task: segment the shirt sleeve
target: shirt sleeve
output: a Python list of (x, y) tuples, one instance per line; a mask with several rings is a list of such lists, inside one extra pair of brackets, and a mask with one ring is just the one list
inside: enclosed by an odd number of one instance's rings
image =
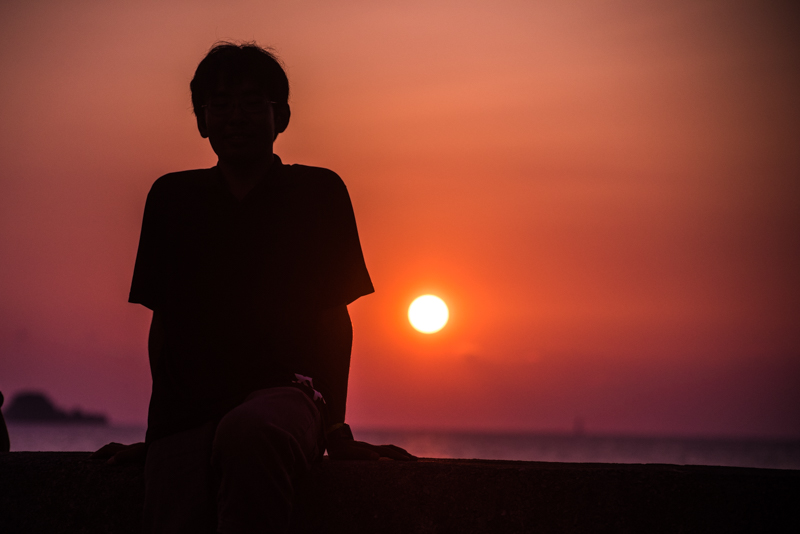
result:
[(141, 304), (152, 310), (160, 306), (164, 301), (166, 250), (165, 241), (166, 231), (163, 204), (162, 180), (158, 180), (152, 187), (147, 197), (131, 287), (128, 302)]
[(349, 371), (353, 331), (346, 305), (374, 291), (361, 248), (352, 204), (345, 185), (337, 175), (331, 173), (334, 178), (328, 184), (324, 223), (326, 227), (322, 246), (325, 260), (323, 291), (323, 310), (319, 318), (320, 322), (316, 327), (316, 345), (311, 353), (315, 382), (319, 384), (327, 403), (330, 419), (327, 424), (343, 423), (345, 418)]
[(329, 273), (331, 277), (329, 287), (331, 291), (330, 302), (332, 306), (351, 303), (360, 297), (374, 292), (374, 288), (366, 266), (360, 242), (353, 207), (346, 186), (337, 175), (332, 188), (332, 196), (329, 233), (326, 245), (327, 251)]

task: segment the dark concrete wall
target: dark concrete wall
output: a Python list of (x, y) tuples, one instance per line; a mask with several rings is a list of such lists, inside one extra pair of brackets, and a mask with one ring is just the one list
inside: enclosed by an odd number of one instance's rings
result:
[[(722, 532), (800, 532), (800, 471), (669, 465), (572, 464), (465, 460), (422, 460), (418, 462), (325, 462), (315, 467), (300, 495), (297, 532), (416, 533), (627, 532), (635, 533)], [(0, 454), (0, 533), (137, 533), (143, 494), (142, 465), (111, 466), (88, 459), (88, 453), (19, 453)]]

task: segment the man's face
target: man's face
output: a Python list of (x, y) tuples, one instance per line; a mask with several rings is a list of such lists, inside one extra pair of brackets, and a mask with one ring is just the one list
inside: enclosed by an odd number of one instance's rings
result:
[(203, 118), (198, 117), (198, 125), (201, 135), (208, 138), (213, 149), (221, 161), (232, 164), (246, 164), (272, 156), (273, 144), (276, 134), (274, 107), (264, 89), (249, 81), (229, 82), (221, 80), (205, 101)]

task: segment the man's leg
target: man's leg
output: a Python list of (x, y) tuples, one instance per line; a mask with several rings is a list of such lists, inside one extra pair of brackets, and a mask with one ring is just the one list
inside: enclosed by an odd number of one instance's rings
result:
[(149, 445), (145, 467), (145, 505), (143, 515), (143, 533), (150, 534), (213, 533), (215, 525), (214, 516), (214, 498), (210, 481), (210, 460), (215, 424), (211, 422), (201, 427), (178, 433), (155, 441)]
[(223, 417), (217, 428), (212, 451), (212, 467), (219, 484), (217, 499), (218, 529), (222, 534), (242, 533), (287, 532), (291, 514), (294, 491), (293, 484), (296, 477), (308, 471), (311, 463), (320, 453), (322, 426), (320, 414), (313, 402), (299, 389), (291, 387), (280, 387), (256, 391), (243, 403)]

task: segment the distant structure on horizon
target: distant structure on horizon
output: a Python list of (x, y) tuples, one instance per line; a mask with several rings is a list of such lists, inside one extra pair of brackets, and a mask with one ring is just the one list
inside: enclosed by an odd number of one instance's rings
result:
[(102, 414), (84, 413), (79, 409), (75, 409), (69, 412), (57, 408), (45, 394), (33, 391), (21, 392), (14, 396), (3, 414), (7, 421), (18, 423), (74, 423), (104, 425), (108, 424), (107, 416)]

